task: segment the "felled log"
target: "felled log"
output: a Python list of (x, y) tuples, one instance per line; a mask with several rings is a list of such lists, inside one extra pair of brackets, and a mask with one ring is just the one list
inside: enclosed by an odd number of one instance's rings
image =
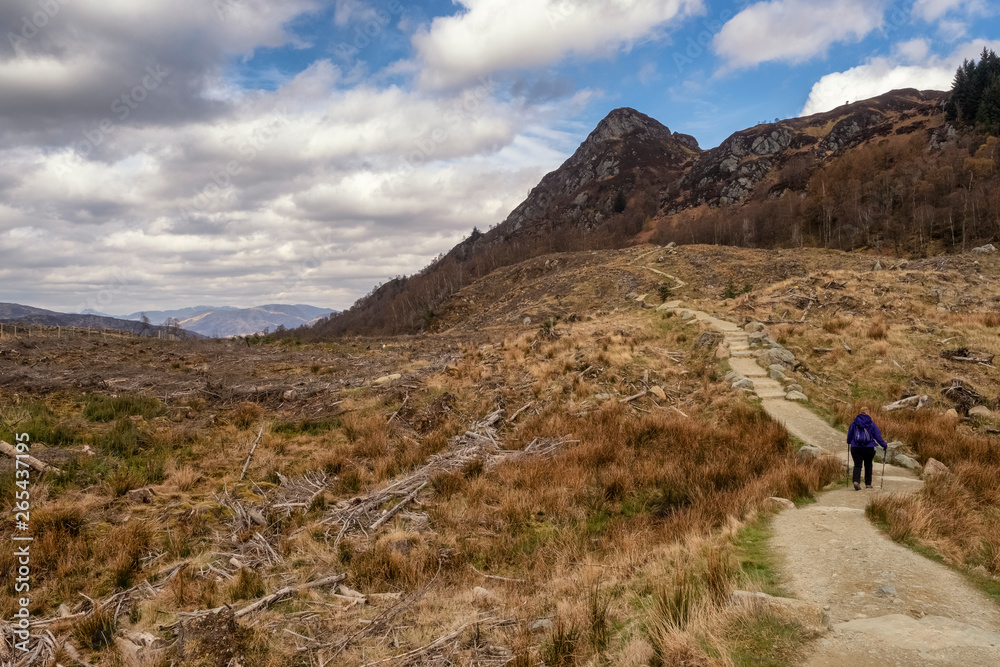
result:
[(59, 469), (36, 458), (26, 454), (20, 453), (15, 447), (4, 441), (0, 440), (0, 452), (12, 458), (22, 460), (30, 467), (40, 472), (47, 472), (49, 471), (57, 473), (61, 472)]
[(951, 350), (946, 350), (941, 352), (941, 358), (959, 362), (973, 363), (992, 366), (995, 355), (979, 352), (972, 352), (967, 348), (959, 348)]
[(892, 411), (905, 408), (913, 408), (918, 410), (926, 406), (930, 401), (930, 397), (926, 395), (916, 395), (904, 398), (890, 404), (883, 406), (883, 410), (888, 411)]

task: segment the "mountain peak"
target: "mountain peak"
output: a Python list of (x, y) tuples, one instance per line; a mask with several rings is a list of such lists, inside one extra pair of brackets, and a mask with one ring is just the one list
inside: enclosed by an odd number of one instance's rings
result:
[(612, 110), (598, 125), (588, 138), (590, 142), (603, 142), (623, 140), (627, 137), (633, 137), (645, 140), (652, 139), (668, 139), (672, 137), (672, 133), (666, 126), (654, 119), (632, 108), (624, 107)]

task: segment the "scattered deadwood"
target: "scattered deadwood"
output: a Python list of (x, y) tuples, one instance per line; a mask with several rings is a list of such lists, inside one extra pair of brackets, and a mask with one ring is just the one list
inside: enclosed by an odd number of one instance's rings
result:
[[(532, 406), (534, 402), (529, 402), (518, 410), (508, 419), (508, 423), (513, 423), (519, 415)], [(593, 368), (592, 366), (586, 370)], [(588, 371), (584, 371), (585, 374)]]
[(833, 352), (833, 348), (828, 348), (814, 347), (813, 352), (818, 355), (823, 355), (828, 354)]
[(269, 595), (262, 597), (234, 613), (234, 618), (240, 618), (261, 609), (266, 608), (287, 597), (299, 594), (307, 590), (313, 589), (335, 584), (342, 581), (346, 578), (346, 574), (338, 574), (296, 586), (287, 586)]
[(620, 399), (619, 403), (628, 403), (638, 399), (644, 396), (648, 393), (648, 389), (644, 389), (636, 394), (632, 396), (622, 399)]
[(0, 440), (0, 452), (19, 461), (24, 461), (26, 465), (40, 472), (53, 472), (57, 473), (61, 472), (59, 469), (38, 459), (27, 454), (21, 453), (13, 446), (4, 441)]
[(398, 415), (401, 410), (405, 407), (409, 399), (409, 394), (406, 394), (405, 398), (401, 405), (390, 417), (386, 423), (391, 423)]
[[(475, 424), (463, 434), (450, 439), (446, 452), (432, 456), (425, 465), (408, 474), (401, 476), (387, 486), (339, 503), (329, 511), (321, 523), (327, 526), (340, 528), (335, 535), (334, 544), (338, 544), (351, 531), (367, 532), (382, 526), (408, 503), (413, 501), (434, 475), (440, 473), (455, 472), (476, 461), (488, 469), (504, 461), (515, 460), (522, 457), (549, 456), (561, 446), (573, 441), (536, 438), (522, 450), (507, 451), (501, 449), (494, 426), (501, 418), (502, 410), (498, 409)], [(392, 508), (391, 514), (383, 512), (381, 507), (395, 499), (404, 499)], [(327, 537), (331, 537), (333, 530), (328, 530)]]
[(849, 353), (847, 354), (851, 354), (853, 353), (852, 349), (846, 342), (842, 342), (843, 348)]
[(993, 366), (994, 355), (981, 352), (972, 352), (966, 347), (949, 350), (941, 351), (942, 358), (958, 362), (973, 363), (988, 366)]
[(244, 478), (252, 457), (262, 437), (263, 427), (262, 423), (257, 438), (254, 443), (252, 447), (244, 465), (239, 479), (242, 481)]
[[(313, 589), (336, 584), (346, 579), (347, 574), (337, 574), (295, 586), (286, 586), (270, 594), (257, 599), (233, 613), (233, 617), (237, 619), (263, 609), (267, 608), (288, 597)], [(172, 624), (160, 627), (161, 630), (172, 629), (190, 619), (211, 614), (216, 614), (228, 609), (227, 605), (215, 608), (190, 612), (180, 612), (178, 621)]]
[(420, 491), (426, 486), (428, 482), (424, 482), (406, 496), (396, 505), (371, 525), (368, 530), (375, 531), (402, 510), (408, 503), (412, 502)]
[(526, 583), (526, 580), (521, 579), (504, 577), (495, 575), (490, 575), (482, 572), (470, 563), (470, 568), (478, 574), (483, 577), (490, 579), (502, 581), (506, 582), (519, 583)]
[(930, 403), (930, 397), (926, 395), (916, 395), (904, 398), (890, 404), (883, 406), (883, 410), (888, 411), (892, 411), (905, 408), (911, 408), (915, 410), (919, 410)]
[(968, 414), (968, 411), (973, 407), (986, 404), (988, 400), (971, 386), (967, 383), (959, 379), (952, 379), (950, 385), (943, 388), (941, 393), (955, 404), (957, 410), (964, 414)]

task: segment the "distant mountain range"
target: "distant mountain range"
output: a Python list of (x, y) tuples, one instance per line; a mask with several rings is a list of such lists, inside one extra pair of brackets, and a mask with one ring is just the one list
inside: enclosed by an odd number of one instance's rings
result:
[(302, 304), (269, 304), (248, 308), (239, 308), (231, 306), (198, 306), (172, 310), (152, 311), (140, 311), (125, 315), (107, 315), (90, 311), (91, 314), (117, 318), (123, 320), (139, 321), (143, 313), (153, 324), (161, 324), (170, 319), (178, 319), (180, 328), (210, 337), (230, 337), (272, 331), (282, 326), (288, 329), (296, 328), (304, 324), (312, 324), (321, 318), (338, 311)]
[(174, 333), (166, 327), (150, 325), (144, 330), (141, 324), (137, 321), (131, 321), (93, 313), (71, 314), (63, 313), (12, 303), (0, 303), (0, 322), (12, 325), (55, 326), (128, 331), (155, 336), (161, 330), (168, 333)]

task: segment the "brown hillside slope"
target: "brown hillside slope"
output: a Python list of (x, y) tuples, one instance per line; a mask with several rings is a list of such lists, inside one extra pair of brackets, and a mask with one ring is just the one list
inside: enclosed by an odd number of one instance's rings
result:
[(736, 133), (716, 148), (704, 152), (690, 139), (631, 109), (614, 110), (560, 168), (545, 177), (503, 223), (486, 233), (476, 233), (420, 273), (383, 284), (344, 313), (318, 325), (305, 337), (322, 338), (348, 333), (414, 332), (430, 326), (439, 314), (439, 305), (456, 291), (496, 269), (549, 253), (624, 247), (645, 241), (724, 244), (751, 247), (892, 248), (895, 255), (934, 254), (992, 238), (1000, 211), (996, 172), (1000, 156), (995, 139), (957, 133), (944, 122), (945, 92), (902, 90), (813, 116), (759, 126)]

